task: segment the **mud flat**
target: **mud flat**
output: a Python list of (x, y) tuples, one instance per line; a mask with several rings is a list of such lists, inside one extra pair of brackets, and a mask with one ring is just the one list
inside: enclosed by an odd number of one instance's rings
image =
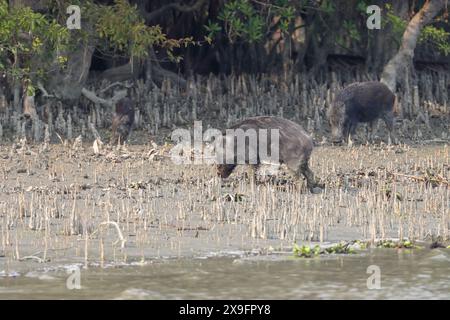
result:
[(133, 145), (120, 149), (104, 147), (96, 155), (90, 145), (9, 145), (0, 147), (0, 223), (1, 227), (0, 270), (2, 276), (23, 275), (30, 271), (56, 268), (61, 265), (76, 264), (87, 266), (102, 266), (128, 264), (144, 264), (166, 258), (199, 258), (227, 256), (269, 256), (278, 252), (291, 252), (293, 244), (324, 244), (361, 239), (372, 241), (377, 239), (396, 238), (431, 242), (437, 239), (446, 245), (450, 234), (450, 149), (448, 144), (420, 146), (395, 146), (317, 147), (312, 154), (311, 168), (327, 186), (321, 194), (310, 194), (303, 182), (293, 183), (288, 171), (282, 169), (277, 177), (260, 176), (258, 181), (249, 180), (245, 167), (239, 167), (228, 180), (222, 181), (216, 178), (214, 167), (205, 165), (174, 165), (168, 155), (169, 146)]

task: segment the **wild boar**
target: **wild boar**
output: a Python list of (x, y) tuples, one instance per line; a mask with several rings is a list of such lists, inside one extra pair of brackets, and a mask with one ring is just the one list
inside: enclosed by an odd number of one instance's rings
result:
[(132, 100), (128, 98), (123, 98), (117, 102), (115, 112), (113, 116), (112, 123), (112, 134), (111, 143), (120, 143), (125, 142), (128, 138), (130, 134), (133, 127), (134, 121), (134, 108)]
[[(230, 150), (225, 146), (225, 153), (233, 152), (232, 161), (227, 161), (217, 166), (218, 175), (223, 178), (227, 178), (231, 174), (238, 163), (238, 155), (235, 146), (239, 144), (237, 136), (240, 128), (249, 139), (245, 140), (245, 163), (249, 163), (253, 165), (254, 172), (262, 162), (261, 153), (263, 148), (269, 147), (272, 158), (274, 152), (278, 152), (278, 164), (284, 163), (299, 179), (302, 175), (306, 178), (307, 186), (312, 192), (317, 187), (323, 188), (323, 186), (317, 182), (308, 164), (313, 148), (313, 141), (299, 124), (289, 120), (273, 116), (260, 116), (246, 119), (231, 127), (227, 132), (224, 140), (229, 139), (235, 139), (234, 149)], [(254, 131), (257, 138), (251, 141), (249, 132)], [(251, 158), (250, 154), (253, 150), (256, 155), (253, 163), (250, 162)], [(271, 136), (271, 130), (275, 130), (278, 132), (276, 136)], [(231, 138), (229, 133), (230, 129), (235, 133)], [(267, 140), (262, 138), (261, 133), (268, 136)], [(270, 153), (264, 150), (264, 153)], [(278, 147), (274, 148), (277, 143)]]
[(371, 142), (374, 126), (380, 118), (384, 121), (389, 132), (389, 142), (393, 137), (395, 140), (394, 129), (394, 110), (396, 102), (396, 98), (394, 94), (386, 85), (380, 82), (372, 81), (368, 82), (360, 82), (351, 84), (339, 92), (336, 96), (328, 112), (328, 116), (331, 127), (332, 142), (339, 142), (343, 139), (349, 140), (356, 130), (358, 123), (368, 123), (368, 138)]

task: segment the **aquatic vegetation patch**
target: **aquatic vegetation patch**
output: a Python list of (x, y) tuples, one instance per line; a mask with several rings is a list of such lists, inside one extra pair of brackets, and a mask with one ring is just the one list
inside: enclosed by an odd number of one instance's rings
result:
[(327, 247), (323, 247), (316, 245), (313, 247), (306, 245), (299, 246), (296, 242), (293, 247), (293, 253), (294, 257), (298, 257), (309, 258), (316, 256), (331, 254), (355, 254), (356, 252), (355, 247), (354, 249), (351, 242), (340, 242), (340, 243)]
[(422, 249), (423, 247), (419, 246), (413, 241), (406, 239), (401, 240), (393, 239), (387, 239), (385, 240), (380, 240), (373, 243), (370, 241), (355, 240), (346, 242), (342, 242), (329, 246), (323, 246), (317, 245), (313, 246), (305, 245), (298, 245), (296, 242), (293, 246), (292, 252), (294, 257), (310, 258), (321, 255), (340, 254), (354, 254), (358, 251), (366, 250), (371, 247), (374, 248), (401, 249)]
[(418, 249), (423, 248), (417, 245), (412, 241), (405, 239), (401, 240), (397, 240), (399, 241), (393, 240), (384, 240), (378, 241), (375, 245), (376, 248), (381, 248), (406, 249)]

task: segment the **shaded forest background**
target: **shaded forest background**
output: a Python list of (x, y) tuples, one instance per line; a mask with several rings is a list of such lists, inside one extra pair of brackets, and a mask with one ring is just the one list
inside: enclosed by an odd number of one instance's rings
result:
[[(128, 0), (79, 1), (55, 0), (0, 0), (0, 15), (6, 17), (0, 25), (0, 136), (9, 131), (16, 136), (28, 135), (35, 140), (50, 139), (54, 132), (71, 139), (78, 129), (85, 136), (97, 136), (96, 129), (108, 128), (114, 102), (124, 95), (132, 96), (137, 106), (136, 122), (138, 127), (157, 135), (160, 128), (187, 125), (193, 120), (209, 118), (214, 125), (223, 126), (243, 117), (258, 114), (278, 114), (302, 122), (310, 132), (326, 127), (326, 112), (337, 90), (354, 81), (379, 80), (384, 67), (398, 50), (407, 24), (428, 1), (348, 0), (192, 0), (188, 1)], [(431, 136), (447, 137), (449, 119), (450, 61), (450, 27), (446, 0), (445, 5), (433, 21), (422, 29), (411, 67), (402, 71), (396, 92), (400, 103), (399, 118), (408, 120), (401, 123), (405, 132), (411, 131), (416, 123), (423, 123)], [(76, 4), (81, 7), (81, 30), (66, 30), (67, 6)], [(380, 31), (367, 29), (367, 6), (376, 4), (381, 8), (382, 20)], [(439, 119), (439, 132), (433, 132), (432, 120)], [(417, 139), (424, 133), (414, 132)]]

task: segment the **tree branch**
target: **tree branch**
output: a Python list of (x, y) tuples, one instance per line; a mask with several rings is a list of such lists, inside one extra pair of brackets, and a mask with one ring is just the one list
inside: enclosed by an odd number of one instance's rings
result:
[(128, 84), (120, 82), (115, 82), (111, 84), (104, 88), (100, 90), (100, 93), (104, 93), (105, 92), (111, 88), (115, 86), (121, 86), (126, 88), (130, 88), (133, 86), (130, 84)]
[(197, 0), (194, 4), (190, 5), (188, 5), (182, 4), (177, 2), (168, 4), (154, 11), (148, 13), (141, 10), (141, 12), (144, 16), (146, 23), (148, 23), (155, 19), (155, 18), (163, 13), (168, 10), (173, 9), (182, 12), (191, 12), (199, 10), (204, 3), (206, 3), (206, 0)]
[(95, 94), (96, 93), (85, 88), (81, 88), (81, 93), (88, 99), (95, 103), (107, 106), (112, 108), (117, 101), (126, 96), (126, 90), (119, 91), (111, 98), (107, 100), (99, 97)]
[(38, 80), (37, 85), (38, 89), (42, 92), (43, 96), (44, 97), (48, 98), (52, 98), (56, 97), (54, 95), (50, 95), (44, 87), (42, 83), (39, 81)]
[(396, 91), (397, 77), (400, 72), (411, 63), (414, 56), (414, 51), (421, 31), (424, 26), (432, 21), (435, 16), (443, 9), (447, 0), (427, 0), (423, 7), (420, 10), (410, 21), (403, 35), (400, 48), (396, 55), (392, 58), (384, 68), (380, 81), (384, 83), (394, 92)]

